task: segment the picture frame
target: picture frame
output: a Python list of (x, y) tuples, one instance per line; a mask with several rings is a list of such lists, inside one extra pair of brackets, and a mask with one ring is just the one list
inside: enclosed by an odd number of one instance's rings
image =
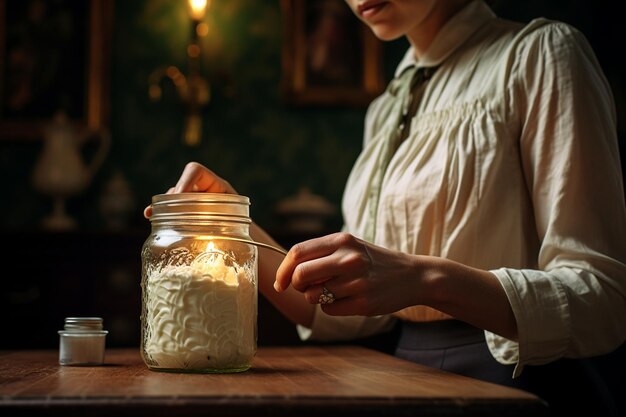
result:
[(385, 87), (384, 83), (382, 59), (382, 43), (373, 34), (370, 29), (356, 17), (344, 0), (281, 0), (281, 10), (283, 21), (282, 68), (281, 89), (284, 100), (292, 105), (333, 105), (366, 106), (376, 97), (382, 93)]
[(91, 131), (98, 131), (108, 123), (109, 99), (109, 64), (113, 14), (113, 0), (92, 0), (47, 2), (40, 0), (0, 0), (0, 139), (23, 140), (36, 140), (42, 138), (42, 129), (59, 110), (65, 111), (74, 126)]

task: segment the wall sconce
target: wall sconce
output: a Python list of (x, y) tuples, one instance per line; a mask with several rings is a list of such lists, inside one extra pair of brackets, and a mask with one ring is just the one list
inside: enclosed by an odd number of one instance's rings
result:
[(185, 119), (182, 140), (186, 145), (193, 146), (200, 144), (202, 133), (202, 125), (201, 110), (209, 103), (211, 96), (211, 89), (208, 80), (202, 76), (200, 69), (200, 58), (201, 54), (200, 39), (208, 34), (208, 25), (203, 20), (211, 0), (188, 0), (187, 5), (192, 24), (191, 38), (187, 47), (188, 67), (186, 76), (177, 66), (161, 67), (152, 72), (149, 78), (149, 97), (154, 101), (160, 100), (162, 95), (161, 83), (163, 79), (170, 79), (174, 84), (180, 100), (185, 106)]

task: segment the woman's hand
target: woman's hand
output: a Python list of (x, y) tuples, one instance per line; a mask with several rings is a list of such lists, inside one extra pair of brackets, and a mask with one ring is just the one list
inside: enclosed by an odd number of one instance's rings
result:
[[(236, 190), (225, 180), (217, 175), (212, 171), (204, 166), (196, 162), (189, 162), (185, 167), (176, 185), (168, 189), (167, 194), (189, 192), (197, 192), (220, 193), (237, 194)], [(144, 217), (149, 218), (152, 213), (152, 208), (149, 206), (144, 209)]]
[[(282, 292), (290, 286), (304, 294), (307, 301), (312, 304), (322, 304), (322, 310), (329, 315), (360, 315), (369, 316), (387, 314), (415, 305), (424, 305), (432, 307), (458, 319), (513, 340), (517, 340), (517, 325), (505, 291), (493, 273), (464, 265), (447, 259), (430, 256), (411, 255), (375, 246), (346, 233), (338, 233), (303, 242), (293, 246), (278, 268), (274, 285), (275, 291)], [(324, 288), (335, 296), (332, 303), (324, 304)]]
[(274, 286), (278, 292), (282, 292), (290, 286), (303, 293), (308, 302), (313, 304), (320, 303), (324, 288), (333, 294), (335, 300), (328, 304), (321, 302), (323, 311), (331, 315), (365, 315), (370, 316), (391, 313), (419, 302), (416, 296), (423, 277), (419, 272), (418, 258), (372, 245), (347, 233), (337, 233), (300, 243), (292, 247), (278, 269)]

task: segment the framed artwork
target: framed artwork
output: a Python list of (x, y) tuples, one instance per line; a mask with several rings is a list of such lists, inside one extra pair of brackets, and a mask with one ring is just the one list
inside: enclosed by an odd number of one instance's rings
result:
[(282, 93), (286, 101), (292, 104), (345, 105), (363, 106), (368, 104), (385, 89), (382, 65), (382, 44), (371, 32), (353, 13), (344, 0), (281, 0), (283, 25), (282, 76)]
[(57, 111), (64, 111), (74, 125), (98, 131), (105, 123), (108, 116), (108, 70), (112, 21), (112, 0), (58, 0), (53, 2), (42, 0), (0, 0), (0, 139), (41, 139), (41, 127), (50, 120)]

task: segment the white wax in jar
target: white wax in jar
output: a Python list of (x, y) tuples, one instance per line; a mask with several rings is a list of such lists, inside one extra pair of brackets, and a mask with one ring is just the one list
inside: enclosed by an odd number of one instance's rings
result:
[(146, 326), (144, 338), (144, 350), (150, 360), (157, 364), (157, 368), (197, 370), (238, 368), (249, 364), (256, 351), (256, 288), (246, 268), (227, 265), (222, 256), (216, 255), (196, 264), (167, 267), (159, 272), (148, 275), (146, 293)]

